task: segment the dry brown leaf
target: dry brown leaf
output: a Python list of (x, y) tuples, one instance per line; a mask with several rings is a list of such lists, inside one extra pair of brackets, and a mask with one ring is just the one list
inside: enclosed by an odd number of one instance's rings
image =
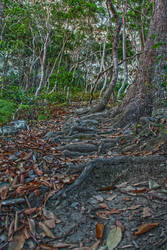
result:
[(13, 238), (13, 240), (9, 243), (8, 250), (22, 250), (25, 242), (25, 238), (26, 240), (24, 232), (20, 232), (22, 233), (16, 234)]
[(44, 208), (42, 210), (44, 216), (48, 219), (55, 219), (55, 217), (54, 213), (49, 210), (48, 210)]
[(40, 193), (39, 189), (35, 189), (34, 192), (35, 196), (38, 197), (39, 197)]
[(99, 204), (101, 208), (108, 210), (110, 210), (110, 209), (107, 204), (103, 203), (101, 203)]
[(12, 239), (11, 238), (14, 232), (14, 218), (10, 224), (8, 232), (8, 239)]
[(123, 224), (118, 220), (116, 220), (115, 223), (116, 226), (121, 228), (122, 232), (124, 232), (125, 228)]
[(102, 239), (104, 230), (104, 224), (100, 222), (96, 225), (96, 236), (98, 239)]
[(151, 230), (159, 225), (159, 223), (147, 223), (149, 224), (146, 223), (144, 224), (143, 224), (140, 226), (139, 227), (137, 231), (138, 232), (133, 233), (137, 236), (143, 234), (150, 231)]
[(99, 195), (94, 196), (95, 199), (100, 202), (103, 202), (104, 199), (103, 196)]
[(89, 250), (97, 250), (99, 246), (101, 241), (99, 240), (97, 240), (90, 248)]
[(33, 208), (29, 208), (24, 210), (24, 214), (29, 215), (31, 215), (33, 213), (41, 211), (40, 210), (40, 208), (35, 208), (37, 207)]
[(22, 156), (22, 160), (28, 160), (33, 154), (33, 152), (29, 152), (31, 153), (27, 153), (23, 158)]
[(167, 190), (167, 178), (165, 178), (164, 181), (164, 185)]
[(54, 247), (59, 248), (64, 248), (72, 246), (70, 245), (72, 244), (61, 242), (54, 244)]
[(50, 238), (54, 239), (55, 237), (48, 227), (43, 223), (41, 222), (39, 222), (39, 226), (45, 235), (46, 236)]
[(150, 208), (149, 207), (145, 207), (144, 209), (143, 207), (143, 211), (142, 218), (145, 218), (151, 216)]
[(134, 205), (132, 206), (127, 208), (127, 210), (134, 210), (142, 206), (140, 205)]
[(30, 234), (29, 229), (28, 230), (25, 226), (24, 231), (25, 239), (29, 239), (30, 238)]
[(49, 219), (51, 220), (45, 220), (44, 223), (48, 228), (55, 228), (55, 224), (56, 226), (55, 221), (54, 219)]
[(43, 172), (40, 170), (39, 169), (37, 165), (35, 165), (34, 164), (33, 169), (36, 175), (41, 176), (43, 175)]
[(108, 186), (102, 187), (98, 190), (101, 191), (109, 191), (115, 189), (115, 185), (110, 185)]
[(28, 223), (30, 232), (34, 235), (35, 235), (36, 231), (35, 221), (32, 219), (28, 219)]
[(15, 213), (14, 227), (14, 232), (16, 232), (18, 228), (18, 212)]
[(122, 200), (127, 201), (131, 201), (131, 198), (129, 197), (123, 197)]
[(147, 185), (149, 183), (147, 181), (143, 181), (138, 183), (133, 184), (134, 187), (143, 185)]
[(142, 189), (137, 189), (130, 191), (135, 194), (140, 193), (148, 192), (148, 189), (146, 188), (140, 188)]
[(114, 195), (110, 197), (109, 197), (105, 200), (110, 201), (111, 201), (115, 199), (117, 196), (118, 195)]
[(100, 211), (96, 212), (96, 215), (100, 218), (104, 219), (108, 219), (108, 217), (111, 213), (111, 211), (104, 210), (106, 211)]
[(121, 212), (121, 210), (116, 209), (118, 208), (113, 208), (110, 213), (111, 214), (120, 214)]
[(40, 249), (51, 250), (58, 250), (58, 248), (55, 248), (55, 247), (48, 244), (40, 244), (39, 247), (40, 245)]
[(1, 189), (0, 192), (1, 200), (5, 200), (7, 196), (9, 189), (8, 187), (5, 187)]
[(126, 187), (128, 183), (129, 182), (124, 182), (118, 185), (115, 186), (118, 188)]

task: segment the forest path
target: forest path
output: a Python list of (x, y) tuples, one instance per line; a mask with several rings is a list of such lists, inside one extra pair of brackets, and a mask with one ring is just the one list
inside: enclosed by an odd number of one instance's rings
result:
[[(106, 249), (106, 238), (109, 245), (114, 244), (108, 235), (113, 232), (110, 227), (114, 226), (120, 234), (114, 234), (117, 249), (166, 249), (166, 224), (167, 216), (166, 211), (167, 195), (167, 150), (166, 125), (167, 117), (164, 111), (150, 118), (142, 117), (137, 125), (132, 124), (122, 130), (112, 128), (112, 113), (108, 110), (101, 113), (79, 116), (75, 110), (68, 116), (64, 113), (58, 116), (57, 120), (39, 123), (36, 127), (31, 128), (27, 131), (20, 132), (15, 136), (9, 136), (1, 139), (1, 215), (2, 219), (1, 224), (0, 249), (22, 249), (23, 245), (25, 249)], [(138, 228), (144, 222), (147, 233), (140, 232), (140, 236), (134, 235)], [(99, 227), (104, 229), (104, 233), (99, 233)], [(150, 232), (150, 227), (157, 227)], [(21, 247), (13, 248), (19, 243)]]

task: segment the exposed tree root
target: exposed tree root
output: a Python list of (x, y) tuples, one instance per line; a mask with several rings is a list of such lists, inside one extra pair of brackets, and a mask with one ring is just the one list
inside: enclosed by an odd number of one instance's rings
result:
[[(159, 164), (164, 163), (167, 161), (167, 157), (158, 155), (153, 155), (149, 156), (141, 156), (137, 157), (131, 156), (119, 156), (111, 158), (98, 158), (91, 161), (85, 166), (82, 172), (78, 178), (70, 185), (65, 186), (65, 187), (56, 193), (51, 199), (59, 199), (64, 197), (65, 198), (68, 192), (74, 190), (74, 189), (79, 187), (87, 178), (95, 168), (101, 169), (99, 170), (103, 172), (107, 167), (107, 170), (113, 178), (113, 179), (118, 175), (125, 171), (128, 173), (128, 177), (129, 177), (131, 171), (131, 174), (138, 172), (146, 173), (151, 174), (155, 170), (153, 166), (155, 164)], [(161, 168), (160, 165), (158, 171), (161, 172)], [(125, 167), (123, 167), (123, 164), (125, 164)], [(128, 163), (128, 167), (127, 169), (127, 165)]]

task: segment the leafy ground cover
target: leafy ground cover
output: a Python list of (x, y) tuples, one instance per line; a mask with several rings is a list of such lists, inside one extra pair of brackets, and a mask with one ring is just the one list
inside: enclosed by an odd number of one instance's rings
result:
[(166, 176), (167, 158), (166, 150), (167, 146), (166, 132), (167, 128), (167, 115), (166, 110), (160, 110), (151, 117), (142, 117), (137, 125), (132, 124), (124, 129), (114, 129), (113, 124), (112, 113), (108, 110), (102, 113), (83, 115), (79, 115), (80, 111), (75, 105), (68, 109), (58, 108), (54, 110), (54, 119), (39, 122), (35, 125), (30, 125), (27, 130), (21, 131), (14, 135), (0, 136), (0, 214), (1, 218), (0, 225), (0, 249), (78, 249), (82, 250), (95, 249), (166, 249), (167, 243), (166, 235), (167, 174)]

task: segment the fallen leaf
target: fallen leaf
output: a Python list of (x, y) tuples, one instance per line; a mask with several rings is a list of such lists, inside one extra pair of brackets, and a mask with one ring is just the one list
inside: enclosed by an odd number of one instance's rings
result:
[(34, 165), (33, 168), (35, 174), (39, 176), (42, 176), (43, 174), (44, 173), (40, 170), (39, 169), (37, 165)]
[(112, 226), (110, 231), (107, 237), (107, 239), (106, 244), (109, 250), (112, 250), (116, 248), (120, 242), (122, 238), (122, 231), (120, 227), (113, 225), (115, 226)]
[(11, 238), (12, 234), (13, 236), (14, 230), (14, 218), (10, 224), (8, 232), (8, 238)]
[(131, 201), (131, 198), (129, 197), (123, 197), (122, 200), (127, 201)]
[(9, 243), (8, 250), (19, 250), (23, 249), (24, 244), (25, 242), (25, 238), (26, 240), (24, 232), (20, 232), (22, 233), (16, 234), (13, 238), (13, 240)]
[(100, 195), (97, 195), (93, 197), (95, 198), (95, 199), (100, 202), (103, 202), (104, 198)]
[(105, 200), (110, 201), (111, 201), (117, 197), (117, 195), (112, 195), (114, 196), (109, 197)]
[(130, 191), (135, 194), (140, 193), (148, 192), (148, 189), (146, 188), (140, 188), (142, 189), (137, 189)]
[(54, 239), (55, 237), (48, 227), (43, 223), (41, 222), (39, 222), (39, 226), (42, 231), (44, 232), (45, 236), (49, 237), (50, 238)]
[(5, 200), (7, 196), (9, 189), (8, 187), (5, 187), (1, 189), (1, 194), (0, 192), (1, 200)]
[(102, 239), (104, 230), (104, 224), (100, 222), (96, 225), (96, 236), (98, 239)]
[(150, 208), (149, 207), (145, 207), (144, 209), (143, 207), (143, 211), (142, 218), (145, 218), (151, 216)]
[(48, 228), (55, 228), (55, 220), (53, 219), (48, 219), (50, 220), (45, 220), (44, 223)]
[(49, 210), (48, 210), (44, 208), (42, 209), (43, 215), (46, 217), (44, 218), (51, 219), (55, 219), (53, 220), (57, 219), (57, 218), (54, 213)]
[(34, 235), (35, 235), (36, 231), (35, 225), (35, 221), (32, 219), (28, 219), (28, 223), (30, 232)]
[(98, 248), (100, 244), (100, 242), (102, 241), (98, 240), (90, 247), (90, 250), (98, 250)]
[(110, 210), (110, 209), (107, 204), (103, 203), (101, 203), (99, 204), (101, 208), (108, 210)]
[(113, 208), (110, 213), (111, 214), (120, 214), (121, 212), (121, 210), (116, 209), (118, 208)]
[(124, 232), (125, 228), (123, 224), (118, 220), (116, 220), (115, 223), (116, 226), (121, 228), (122, 232)]
[(58, 248), (56, 248), (53, 246), (46, 244), (40, 244), (39, 247), (40, 245), (40, 249), (51, 250), (58, 250)]
[(153, 180), (149, 180), (149, 188), (152, 189), (156, 189), (160, 187), (160, 185), (156, 182)]
[[(31, 153), (27, 153), (23, 158), (22, 156), (22, 160), (28, 160), (33, 154), (33, 152), (29, 152)], [(20, 157), (21, 159), (21, 156)]]
[(147, 181), (143, 181), (138, 183), (133, 184), (134, 188), (136, 186), (147, 185)]
[(115, 186), (118, 188), (126, 187), (128, 183), (129, 182), (124, 182), (118, 185)]
[(134, 205), (132, 206), (127, 208), (127, 210), (134, 210), (142, 206), (140, 205)]
[(33, 213), (41, 211), (40, 210), (40, 208), (35, 208), (37, 207), (33, 208), (29, 208), (24, 210), (24, 214), (29, 215), (31, 215)]
[(63, 248), (70, 247), (72, 245), (68, 243), (59, 242), (59, 243), (54, 244), (54, 247), (59, 248)]
[(137, 231), (138, 232), (133, 233), (137, 236), (143, 234), (151, 230), (159, 225), (159, 223), (147, 223), (149, 224), (146, 223), (144, 224), (143, 224), (140, 226), (139, 227)]
[(40, 193), (39, 189), (35, 189), (34, 192), (35, 196), (38, 197), (39, 197)]
[(112, 185), (108, 186), (102, 187), (97, 191), (109, 191), (115, 189), (115, 185)]
[(164, 185), (167, 190), (167, 178), (165, 178), (164, 181)]
[(106, 211), (100, 211), (96, 212), (96, 215), (100, 218), (104, 219), (108, 219), (108, 217), (111, 213), (111, 211), (104, 210)]

